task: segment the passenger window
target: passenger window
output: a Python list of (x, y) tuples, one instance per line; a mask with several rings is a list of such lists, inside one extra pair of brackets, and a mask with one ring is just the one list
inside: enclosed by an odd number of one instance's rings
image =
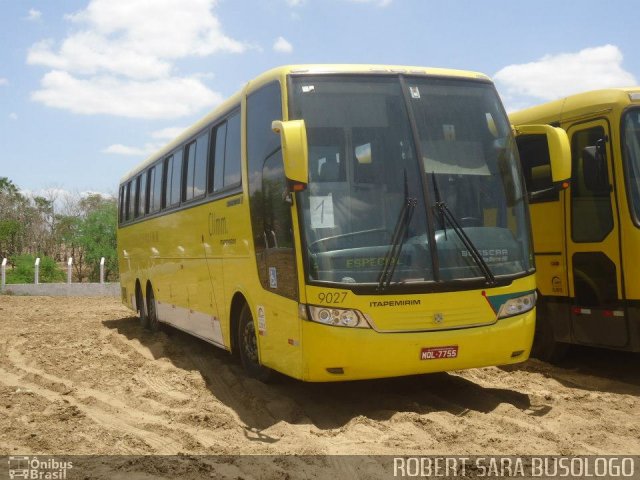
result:
[(171, 200), (170, 205), (172, 206), (177, 205), (180, 201), (181, 196), (180, 192), (181, 188), (181, 182), (182, 160), (183, 156), (182, 149), (180, 149), (173, 154), (173, 159), (171, 181)]
[(149, 207), (148, 209), (149, 213), (154, 213), (159, 211), (161, 207), (162, 187), (162, 182), (161, 165), (160, 164), (153, 166), (150, 171), (149, 186)]
[(127, 199), (128, 207), (128, 214), (127, 219), (130, 220), (134, 218), (134, 215), (137, 197), (136, 193), (137, 191), (137, 182), (134, 180), (129, 183), (129, 194)]
[(227, 125), (227, 131), (225, 149), (224, 184), (224, 188), (240, 184), (241, 178), (241, 133), (240, 114), (238, 113), (229, 118)]
[(194, 141), (187, 145), (187, 152), (185, 162), (185, 168), (184, 195), (183, 200), (189, 200), (200, 197), (205, 194), (206, 174), (206, 161), (209, 135), (207, 131)]
[(164, 188), (163, 203), (162, 207), (165, 208), (171, 206), (171, 191), (172, 179), (173, 159), (173, 155), (165, 159), (163, 163), (164, 177)]
[(603, 178), (597, 183), (606, 185), (608, 188), (602, 188), (590, 181), (589, 170), (592, 166), (594, 160), (589, 153), (595, 150), (605, 137), (605, 133), (603, 127), (595, 127), (576, 132), (572, 137), (572, 167), (571, 196), (572, 220), (572, 237), (575, 242), (599, 242), (605, 239), (613, 227), (613, 214), (612, 210), (608, 176), (606, 165), (599, 175)]
[(196, 150), (194, 171), (193, 190), (193, 197), (196, 198), (203, 196), (205, 194), (206, 182), (207, 155), (208, 151), (209, 134), (207, 131), (196, 139)]
[(120, 224), (124, 222), (125, 218), (125, 197), (126, 187), (127, 186), (123, 185), (120, 187), (119, 204), (119, 222)]
[(195, 141), (187, 145), (186, 150), (186, 154), (184, 163), (183, 178), (183, 197), (182, 199), (187, 201), (193, 198), (194, 174), (195, 153), (196, 149), (196, 143)]
[(213, 155), (210, 161), (211, 168), (210, 169), (210, 177), (209, 190), (210, 192), (217, 191), (223, 188), (224, 170), (224, 158), (226, 138), (227, 123), (225, 122), (216, 127), (214, 135), (215, 143), (213, 150)]
[(138, 193), (137, 200), (136, 210), (135, 214), (136, 218), (143, 216), (145, 212), (146, 194), (146, 175), (140, 174), (136, 180)]

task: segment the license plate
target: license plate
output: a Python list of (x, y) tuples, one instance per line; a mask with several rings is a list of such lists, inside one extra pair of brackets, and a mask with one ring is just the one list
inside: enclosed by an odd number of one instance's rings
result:
[(430, 347), (421, 348), (420, 360), (431, 360), (451, 358), (456, 358), (458, 355), (458, 348), (457, 344), (452, 346)]

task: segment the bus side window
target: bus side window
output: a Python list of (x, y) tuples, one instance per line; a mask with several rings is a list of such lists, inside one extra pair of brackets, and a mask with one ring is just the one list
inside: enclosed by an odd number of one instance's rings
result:
[(137, 182), (135, 179), (130, 182), (130, 192), (128, 196), (128, 220), (131, 220), (135, 218), (135, 210), (137, 202)]
[(194, 141), (188, 144), (186, 148), (186, 155), (184, 163), (183, 178), (183, 200), (187, 201), (198, 198), (204, 195), (205, 191), (206, 177), (206, 166), (207, 152), (209, 140), (209, 133), (205, 132)]
[(119, 195), (119, 206), (118, 219), (120, 225), (124, 222), (124, 216), (125, 196), (125, 192), (126, 188), (125, 185), (121, 185), (123, 186), (120, 186)]
[(182, 200), (187, 201), (193, 198), (194, 194), (194, 172), (195, 168), (196, 146), (196, 142), (194, 141), (186, 145), (186, 155), (184, 159), (183, 180), (183, 193)]
[(183, 153), (182, 149), (177, 150), (173, 156), (172, 170), (171, 181), (171, 188), (170, 205), (173, 206), (179, 204), (181, 196), (181, 186), (182, 182), (181, 179), (182, 165)]
[(216, 126), (213, 133), (214, 144), (212, 148), (212, 154), (210, 158), (209, 193), (223, 189), (224, 167), (224, 157), (227, 127), (227, 123), (226, 121)]
[(151, 213), (151, 205), (153, 201), (153, 183), (155, 175), (155, 167), (151, 167), (147, 172), (145, 180), (146, 188), (146, 193), (144, 209), (144, 213), (147, 214)]
[(173, 155), (164, 159), (163, 164), (163, 188), (162, 209), (166, 208), (171, 205), (171, 182), (173, 159)]
[(152, 169), (153, 174), (150, 180), (149, 189), (150, 189), (149, 212), (151, 213), (155, 213), (159, 211), (161, 207), (162, 195), (162, 164), (156, 164)]
[(146, 174), (141, 174), (136, 177), (137, 191), (135, 217), (138, 218), (143, 216), (144, 212), (146, 193)]
[(239, 185), (241, 181), (241, 161), (240, 114), (239, 112), (229, 117), (227, 124), (227, 132), (225, 146), (224, 186), (225, 188)]

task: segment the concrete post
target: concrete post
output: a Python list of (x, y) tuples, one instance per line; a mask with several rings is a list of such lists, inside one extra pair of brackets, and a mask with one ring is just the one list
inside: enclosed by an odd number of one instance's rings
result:
[(0, 290), (4, 290), (5, 289), (6, 281), (6, 272), (7, 258), (3, 258), (0, 268), (0, 278), (1, 276), (0, 284)]
[(40, 258), (38, 257), (35, 262), (35, 267), (34, 282), (37, 286), (39, 283), (39, 274)]
[(71, 284), (72, 282), (72, 270), (73, 258), (71, 257), (68, 258), (67, 267), (67, 284)]
[(101, 257), (100, 266), (100, 283), (103, 284), (104, 284), (105, 269), (105, 257)]

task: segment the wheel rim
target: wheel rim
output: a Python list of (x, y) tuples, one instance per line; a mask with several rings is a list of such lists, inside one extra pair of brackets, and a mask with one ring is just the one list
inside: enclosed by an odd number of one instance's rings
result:
[(247, 322), (244, 327), (243, 332), (243, 350), (246, 358), (254, 364), (258, 364), (258, 355), (257, 342), (255, 334), (255, 330), (252, 322)]

